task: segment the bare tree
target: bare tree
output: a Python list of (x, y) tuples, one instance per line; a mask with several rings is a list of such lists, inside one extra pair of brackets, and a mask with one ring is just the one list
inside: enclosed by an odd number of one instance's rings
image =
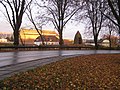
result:
[(118, 29), (119, 37), (119, 43), (120, 41), (120, 0), (116, 0), (112, 1), (111, 0), (107, 0), (109, 7), (110, 8), (113, 15), (115, 19), (116, 20), (111, 19), (110, 16), (107, 16), (108, 18), (109, 19), (116, 25), (118, 26), (119, 30)]
[(25, 0), (0, 0), (0, 2), (3, 6), (5, 8), (5, 12), (7, 12), (3, 14), (7, 17), (7, 19), (11, 26), (14, 32), (13, 31), (14, 37), (14, 45), (17, 46), (19, 45), (19, 31), (22, 21), (23, 15), (27, 7), (32, 1), (33, 0), (30, 0), (27, 4), (27, 1)]
[(86, 17), (89, 19), (90, 23), (89, 22), (90, 26), (89, 29), (92, 28), (92, 32), (94, 37), (95, 48), (98, 49), (98, 37), (102, 27), (102, 25), (104, 21), (105, 20), (103, 14), (98, 10), (101, 9), (102, 9), (104, 13), (105, 9), (104, 8), (104, 3), (99, 2), (101, 1), (93, 0), (95, 1), (91, 0), (86, 0), (86, 5), (85, 10), (87, 11), (86, 15), (87, 13)]
[[(36, 30), (38, 33), (42, 41), (42, 45), (45, 45), (44, 40), (45, 42), (45, 39), (43, 35), (42, 34), (42, 26), (47, 24), (48, 21), (45, 15), (46, 14), (41, 12), (36, 15), (38, 16), (33, 16), (33, 11), (34, 13), (36, 12), (31, 10), (35, 7), (35, 4), (33, 3), (32, 3), (30, 4), (28, 5), (27, 12), (26, 13), (28, 18), (33, 25)], [(33, 4), (33, 8), (32, 5), (32, 4)], [(37, 11), (37, 10), (36, 9), (36, 11)], [(36, 22), (36, 20), (37, 20), (37, 21)]]
[[(110, 1), (112, 0), (107, 0), (108, 2), (108, 4), (110, 8), (113, 15), (117, 22), (113, 21), (113, 19), (110, 20), (115, 24), (116, 22), (116, 25), (120, 28), (120, 0)], [(120, 29), (119, 31), (120, 34)]]
[(119, 30), (118, 28), (119, 38), (120, 36), (120, 0), (104, 0), (104, 2), (108, 4), (106, 4), (107, 8), (107, 12), (110, 13), (112, 13), (112, 15), (110, 14), (106, 14), (108, 13), (103, 12), (100, 10), (104, 16), (105, 16), (117, 26), (118, 26)]
[[(103, 11), (101, 7), (99, 10), (105, 17), (105, 21), (104, 19), (103, 26), (104, 30), (102, 31), (103, 36), (104, 34), (103, 33), (108, 33), (107, 38), (109, 41), (109, 47), (111, 50), (112, 46), (112, 39), (111, 41), (113, 32), (116, 32), (117, 30), (117, 29), (114, 24), (115, 23), (110, 20), (113, 16), (113, 15), (110, 11), (110, 9), (109, 9), (106, 1), (105, 0), (101, 1), (101, 0), (99, 1), (105, 5), (104, 10), (106, 11)], [(96, 9), (97, 9), (97, 8), (96, 7)], [(108, 16), (109, 16), (109, 17), (108, 18)], [(113, 20), (113, 19), (112, 18), (112, 20)]]
[(47, 9), (49, 16), (50, 19), (55, 27), (56, 31), (57, 30), (59, 34), (59, 44), (60, 46), (64, 44), (63, 39), (63, 30), (65, 26), (68, 22), (69, 21), (70, 21), (73, 16), (74, 16), (76, 12), (80, 10), (83, 6), (82, 4), (84, 3), (80, 3), (79, 0), (49, 0), (47, 1), (41, 0), (44, 1), (44, 5), (41, 6), (39, 3), (38, 6), (43, 7), (45, 7)]

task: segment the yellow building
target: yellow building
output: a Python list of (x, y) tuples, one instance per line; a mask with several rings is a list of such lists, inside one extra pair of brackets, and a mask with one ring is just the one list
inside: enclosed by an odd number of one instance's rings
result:
[[(23, 44), (34, 44), (34, 41), (40, 36), (37, 31), (38, 30), (32, 29), (21, 29), (20, 32), (20, 44), (22, 40)], [(42, 36), (46, 37), (47, 35), (48, 39), (50, 37), (54, 37), (58, 39), (59, 38), (59, 36), (55, 31), (51, 30), (42, 30), (42, 33), (41, 33), (42, 35)], [(40, 29), (39, 31), (40, 33), (41, 31)], [(59, 42), (58, 40), (56, 41)]]

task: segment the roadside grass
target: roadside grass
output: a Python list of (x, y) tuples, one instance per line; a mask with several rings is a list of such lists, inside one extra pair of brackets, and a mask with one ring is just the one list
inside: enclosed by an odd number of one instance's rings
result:
[(65, 60), (53, 63), (40, 67), (24, 72), (19, 73), (12, 76), (1, 81), (0, 82), (0, 88), (3, 90), (120, 90), (120, 54), (102, 54), (100, 55), (94, 55), (80, 56), (73, 58), (65, 59)]

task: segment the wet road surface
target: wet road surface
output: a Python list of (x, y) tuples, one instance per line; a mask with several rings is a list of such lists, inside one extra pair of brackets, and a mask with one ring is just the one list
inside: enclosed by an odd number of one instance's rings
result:
[(13, 65), (23, 62), (32, 61), (34, 60), (46, 58), (60, 56), (64, 56), (77, 55), (81, 55), (96, 54), (111, 53), (120, 53), (120, 51), (118, 50), (54, 50), (56, 51), (52, 50), (54, 51), (24, 51), (8, 52), (1, 52), (0, 55), (0, 67), (7, 66), (7, 65), (11, 65), (15, 64)]

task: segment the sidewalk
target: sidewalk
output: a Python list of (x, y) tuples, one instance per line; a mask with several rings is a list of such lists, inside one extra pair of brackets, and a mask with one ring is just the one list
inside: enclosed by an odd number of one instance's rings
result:
[(62, 60), (66, 58), (68, 58), (77, 56), (79, 55), (70, 55), (68, 56), (60, 56), (48, 58), (33, 60), (34, 61), (29, 61), (21, 63), (20, 63), (13, 65), (4, 66), (0, 68), (0, 80), (1, 80), (7, 77), (11, 77), (10, 76), (15, 74), (21, 72), (36, 68), (36, 67), (41, 66), (54, 62)]

